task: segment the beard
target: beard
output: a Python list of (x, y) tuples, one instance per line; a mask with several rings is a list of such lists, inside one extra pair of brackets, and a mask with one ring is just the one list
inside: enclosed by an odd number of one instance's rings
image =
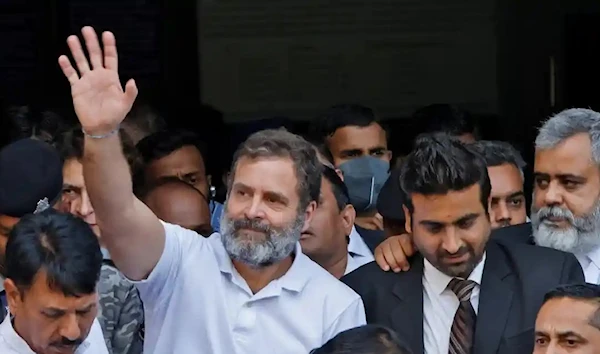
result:
[[(533, 232), (533, 236), (537, 245), (575, 254), (586, 254), (600, 245), (600, 200), (595, 205), (590, 213), (580, 217), (575, 216), (570, 210), (557, 207), (544, 207), (537, 210), (532, 206), (531, 219)], [(550, 223), (545, 222), (549, 217), (561, 218), (565, 219), (569, 225), (563, 228), (556, 227)]]
[(232, 260), (236, 260), (254, 268), (262, 268), (279, 262), (291, 255), (295, 248), (296, 243), (299, 241), (304, 223), (305, 217), (303, 213), (299, 213), (295, 220), (279, 229), (263, 223), (257, 219), (250, 219), (246, 218), (236, 219), (229, 218), (225, 212), (222, 216), (220, 228), (221, 240), (228, 254)]

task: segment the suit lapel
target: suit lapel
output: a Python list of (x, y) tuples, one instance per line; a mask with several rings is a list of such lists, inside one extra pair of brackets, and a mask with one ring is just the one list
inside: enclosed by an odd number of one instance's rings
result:
[(487, 248), (486, 259), (482, 279), (475, 336), (475, 352), (489, 354), (497, 352), (506, 324), (508, 317), (513, 295), (513, 291), (510, 284), (504, 280), (512, 274), (508, 266), (505, 258), (500, 249), (494, 242), (489, 242)]
[(400, 302), (397, 306), (391, 309), (391, 322), (393, 328), (405, 342), (409, 345), (414, 353), (424, 353), (423, 334), (423, 290), (422, 286), (423, 266), (423, 258), (416, 254), (409, 271), (398, 277), (393, 289), (393, 293), (399, 298)]

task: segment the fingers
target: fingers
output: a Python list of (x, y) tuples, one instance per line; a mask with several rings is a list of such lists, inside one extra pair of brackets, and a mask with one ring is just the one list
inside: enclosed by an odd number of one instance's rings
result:
[(99, 68), (103, 67), (103, 58), (102, 53), (95, 30), (91, 26), (86, 26), (82, 28), (82, 35), (85, 41), (86, 46), (88, 51), (92, 68)]
[(401, 244), (397, 238), (402, 236), (397, 236), (390, 239), (389, 247), (385, 253), (386, 259), (392, 270), (395, 272), (405, 271), (409, 269), (408, 258), (405, 254)]
[(77, 68), (82, 76), (90, 70), (86, 57), (81, 46), (81, 44), (77, 36), (72, 35), (68, 37), (67, 42), (70, 49), (72, 55), (75, 61)]
[(389, 271), (390, 270), (390, 266), (387, 261), (384, 255), (383, 249), (388, 246), (387, 245), (385, 241), (381, 244), (375, 249), (374, 256), (376, 262), (381, 269), (385, 271)]
[(72, 66), (70, 61), (67, 56), (63, 55), (59, 57), (58, 61), (59, 65), (61, 68), (63, 73), (68, 80), (71, 85), (73, 85), (79, 80), (79, 76), (77, 72)]
[(130, 79), (126, 84), (125, 89), (125, 98), (126, 102), (128, 105), (128, 110), (130, 110), (138, 94), (138, 89), (134, 80)]
[(116, 40), (112, 32), (105, 32), (102, 34), (102, 38), (104, 50), (104, 64), (106, 68), (114, 71), (118, 71), (118, 58), (116, 44)]

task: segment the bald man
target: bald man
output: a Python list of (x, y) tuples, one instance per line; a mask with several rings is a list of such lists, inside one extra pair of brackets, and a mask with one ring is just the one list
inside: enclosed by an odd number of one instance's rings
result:
[(207, 199), (195, 188), (191, 185), (176, 178), (166, 178), (161, 180), (149, 188), (142, 198), (143, 202), (163, 221), (193, 230), (206, 237), (210, 236), (213, 232), (210, 221), (210, 212)]

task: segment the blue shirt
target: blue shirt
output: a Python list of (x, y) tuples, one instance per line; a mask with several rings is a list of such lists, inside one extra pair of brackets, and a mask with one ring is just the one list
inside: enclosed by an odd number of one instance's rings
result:
[(219, 232), (220, 230), (220, 220), (224, 209), (224, 205), (220, 203), (213, 200), (210, 200), (209, 204), (211, 215), (211, 225), (213, 229), (214, 232)]

